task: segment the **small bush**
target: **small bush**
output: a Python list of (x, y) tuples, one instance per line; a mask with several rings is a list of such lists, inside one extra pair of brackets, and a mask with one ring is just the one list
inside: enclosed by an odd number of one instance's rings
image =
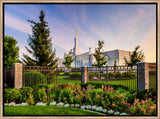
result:
[(21, 94), (20, 98), (20, 102), (27, 102), (31, 104), (34, 104), (33, 93), (32, 95), (33, 89), (30, 87), (23, 87), (21, 88), (20, 89), (20, 94)]
[(121, 78), (122, 76), (123, 75), (119, 72), (118, 72), (116, 73), (115, 74), (115, 78)]
[(25, 86), (30, 87), (34, 86), (38, 84), (47, 84), (47, 79), (44, 74), (40, 73), (42, 72), (32, 71), (28, 71), (30, 72), (25, 72)]
[(122, 75), (122, 77), (131, 78), (132, 77), (136, 77), (137, 75), (137, 74), (131, 71), (126, 71), (128, 72), (123, 72)]
[(115, 73), (111, 72), (108, 73), (109, 78), (114, 78), (115, 77)]
[(5, 102), (9, 103), (10, 102), (15, 101), (13, 102), (19, 101), (20, 97), (20, 90), (15, 88), (13, 89), (5, 89), (4, 92), (4, 96)]

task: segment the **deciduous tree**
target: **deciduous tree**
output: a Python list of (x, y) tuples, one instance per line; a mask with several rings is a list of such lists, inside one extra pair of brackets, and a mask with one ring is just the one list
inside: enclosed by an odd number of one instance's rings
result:
[(95, 53), (93, 55), (96, 59), (96, 63), (93, 64), (93, 66), (99, 67), (99, 68), (104, 66), (105, 64), (106, 66), (107, 60), (105, 55), (103, 55), (103, 50), (102, 49), (104, 45), (104, 41), (100, 41), (99, 39), (98, 44), (98, 48), (95, 48)]
[(130, 66), (132, 67), (137, 64), (137, 62), (145, 61), (144, 60), (144, 54), (143, 50), (138, 51), (140, 47), (139, 45), (137, 46), (136, 46), (134, 50), (132, 55), (130, 55), (130, 60), (129, 61), (125, 58), (124, 57), (125, 63), (127, 66)]
[(65, 61), (64, 59), (63, 64), (66, 66), (64, 67), (70, 68), (71, 67), (71, 63), (75, 60), (72, 58), (72, 48), (69, 52), (69, 54), (64, 53), (64, 57)]
[(15, 62), (16, 64), (18, 62), (19, 52), (19, 47), (16, 46), (18, 42), (12, 37), (6, 35), (5, 37), (4, 35), (4, 52), (3, 50), (4, 58), (4, 68), (8, 68), (13, 66)]

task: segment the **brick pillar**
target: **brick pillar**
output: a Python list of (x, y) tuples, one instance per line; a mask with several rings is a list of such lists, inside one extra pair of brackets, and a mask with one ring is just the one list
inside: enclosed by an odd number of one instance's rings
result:
[(81, 82), (83, 83), (87, 83), (88, 81), (88, 67), (82, 67), (81, 70), (82, 79)]
[(137, 89), (140, 90), (145, 89), (149, 89), (149, 70), (148, 63), (144, 62), (138, 62), (137, 65)]
[(22, 66), (24, 66), (20, 63), (15, 63), (14, 66), (14, 88), (21, 88), (22, 86)]

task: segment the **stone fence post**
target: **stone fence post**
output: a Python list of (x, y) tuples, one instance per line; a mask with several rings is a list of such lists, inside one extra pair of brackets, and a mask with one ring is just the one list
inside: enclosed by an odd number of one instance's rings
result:
[(22, 75), (23, 71), (22, 73), (23, 69), (23, 65), (20, 63), (15, 63), (14, 66), (14, 88), (21, 88), (22, 86), (23, 80), (22, 82), (23, 78), (22, 80)]
[(149, 70), (148, 63), (144, 62), (138, 62), (137, 65), (137, 89), (140, 90), (145, 89), (149, 89)]
[(81, 67), (81, 72), (82, 78), (81, 82), (83, 83), (87, 83), (88, 81), (88, 67)]

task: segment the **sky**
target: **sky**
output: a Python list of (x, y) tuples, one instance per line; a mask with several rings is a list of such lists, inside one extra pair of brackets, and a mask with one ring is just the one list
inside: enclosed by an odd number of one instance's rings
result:
[(31, 56), (25, 49), (26, 45), (29, 48), (27, 40), (32, 33), (31, 23), (26, 20), (32, 20), (39, 23), (40, 10), (44, 9), (45, 13), (45, 21), (48, 22), (48, 26), (50, 30), (52, 39), (52, 47), (56, 49), (56, 57), (63, 58), (65, 52), (67, 52), (74, 47), (74, 43), (75, 31), (78, 30), (78, 46), (81, 53), (88, 52), (90, 46), (91, 48), (92, 54), (97, 46), (98, 40), (104, 40), (104, 45), (103, 50), (108, 51), (117, 49), (129, 51), (133, 51), (136, 46), (140, 44), (140, 50), (144, 50), (145, 60), (147, 62), (156, 62), (156, 4), (4, 4), (4, 35), (8, 35), (14, 37), (18, 42), (17, 46), (20, 48), (19, 55), (19, 59), (23, 58), (23, 53)]

